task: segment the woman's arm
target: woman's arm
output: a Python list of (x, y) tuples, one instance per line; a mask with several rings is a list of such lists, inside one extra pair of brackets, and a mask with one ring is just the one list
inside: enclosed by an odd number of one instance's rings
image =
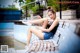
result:
[(49, 32), (59, 23), (59, 19), (57, 17), (52, 24), (48, 29), (40, 28), (38, 28), (45, 32)]

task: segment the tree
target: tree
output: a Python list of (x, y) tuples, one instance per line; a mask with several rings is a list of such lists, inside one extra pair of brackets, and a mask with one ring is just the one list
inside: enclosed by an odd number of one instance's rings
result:
[[(54, 10), (55, 9), (56, 11), (60, 11), (60, 3), (57, 2), (61, 2), (59, 0), (47, 0), (47, 4), (48, 6), (52, 6)], [(67, 4), (62, 4), (62, 10), (66, 10), (68, 8), (68, 5)], [(66, 0), (61, 0), (63, 2), (66, 1)], [(68, 1), (68, 0), (67, 0)]]

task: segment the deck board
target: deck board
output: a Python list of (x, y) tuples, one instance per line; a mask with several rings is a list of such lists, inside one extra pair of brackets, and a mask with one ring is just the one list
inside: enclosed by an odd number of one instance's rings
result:
[(54, 52), (56, 49), (54, 48), (58, 47), (54, 45), (57, 43), (54, 43), (54, 42), (50, 40), (51, 41), (47, 40), (49, 41), (44, 40), (46, 41), (40, 40), (41, 41), (34, 42), (34, 45), (33, 43), (27, 47), (31, 47), (29, 48), (28, 49), (27, 53), (36, 53), (43, 52), (41, 53), (48, 52), (46, 53), (50, 52)]

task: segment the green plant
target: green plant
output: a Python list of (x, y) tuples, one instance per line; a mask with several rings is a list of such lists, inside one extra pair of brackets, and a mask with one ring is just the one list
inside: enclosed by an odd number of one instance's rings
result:
[(34, 7), (32, 7), (31, 11), (32, 10), (34, 14), (38, 12), (39, 8), (37, 5)]

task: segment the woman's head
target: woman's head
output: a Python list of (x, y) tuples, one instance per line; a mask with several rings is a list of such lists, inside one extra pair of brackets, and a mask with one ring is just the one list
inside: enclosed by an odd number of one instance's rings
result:
[(51, 19), (55, 19), (56, 17), (56, 12), (50, 7), (48, 7), (48, 15)]

